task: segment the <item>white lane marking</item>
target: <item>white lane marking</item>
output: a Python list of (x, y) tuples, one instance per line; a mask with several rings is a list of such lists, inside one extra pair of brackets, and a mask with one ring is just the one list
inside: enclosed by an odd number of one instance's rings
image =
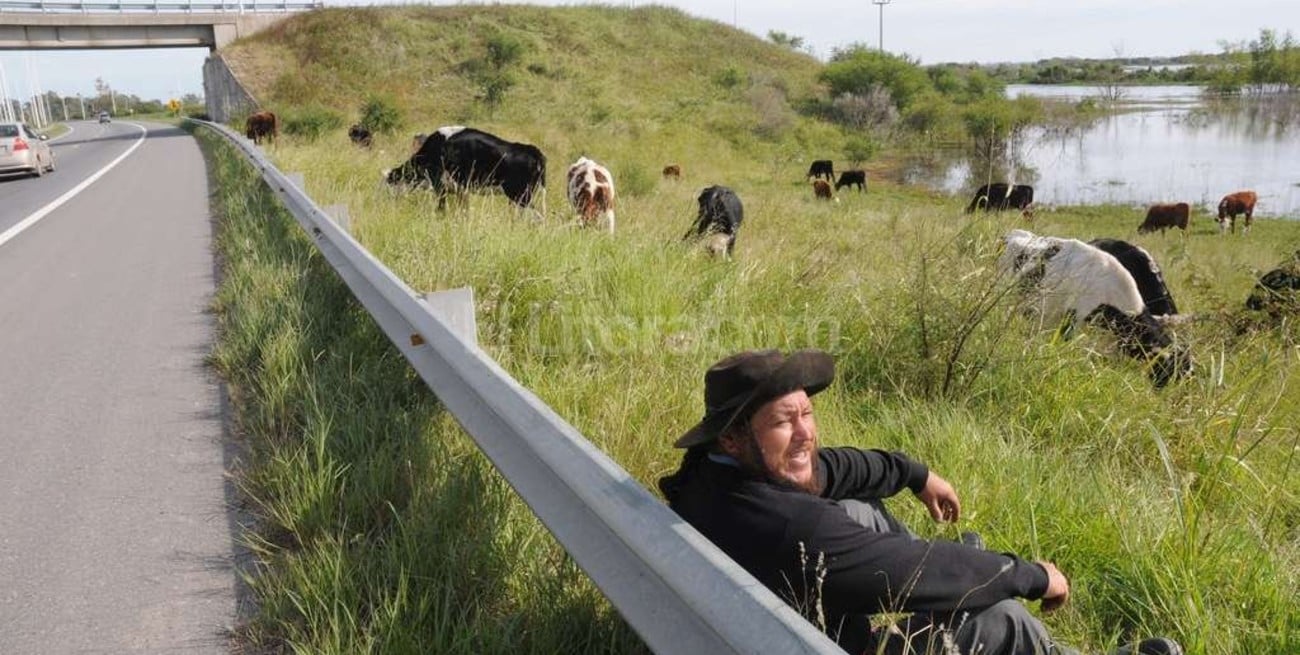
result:
[(137, 141), (123, 153), (111, 162), (67, 192), (2, 233), (0, 233), (0, 247), (26, 229), (40, 220), (89, 186), (135, 151), (143, 142), (147, 134), (147, 129), (140, 125), (127, 123), (142, 131), (141, 135)]

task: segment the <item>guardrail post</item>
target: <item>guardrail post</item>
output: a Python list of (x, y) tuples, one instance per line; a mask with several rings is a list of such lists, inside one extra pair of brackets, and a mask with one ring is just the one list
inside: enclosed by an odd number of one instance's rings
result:
[(350, 233), (350, 216), (346, 205), (337, 204), (328, 206), (324, 208), (325, 213), (344, 231)]
[(433, 313), (445, 322), (452, 331), (466, 341), (478, 345), (474, 298), (471, 286), (452, 289), (428, 293), (421, 299)]

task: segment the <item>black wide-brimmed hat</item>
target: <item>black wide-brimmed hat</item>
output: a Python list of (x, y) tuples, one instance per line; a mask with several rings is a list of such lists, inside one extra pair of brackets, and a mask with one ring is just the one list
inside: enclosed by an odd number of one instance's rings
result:
[(700, 422), (688, 431), (673, 444), (678, 448), (687, 448), (713, 441), (734, 423), (744, 419), (764, 402), (799, 389), (811, 396), (828, 387), (834, 378), (834, 361), (830, 355), (822, 351), (809, 349), (794, 352), (787, 356), (777, 350), (747, 351), (730, 356), (716, 363), (706, 371), (704, 395), (706, 411)]

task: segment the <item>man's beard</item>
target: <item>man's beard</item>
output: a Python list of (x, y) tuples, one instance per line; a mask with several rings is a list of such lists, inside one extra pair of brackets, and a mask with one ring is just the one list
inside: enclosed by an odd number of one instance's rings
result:
[(760, 448), (755, 437), (750, 433), (741, 441), (742, 445), (741, 457), (736, 458), (744, 472), (753, 477), (759, 478), (778, 486), (815, 495), (820, 495), (822, 486), (822, 475), (819, 454), (820, 446), (814, 446), (810, 457), (812, 469), (812, 474), (806, 483), (800, 483), (781, 476), (776, 472), (767, 467)]

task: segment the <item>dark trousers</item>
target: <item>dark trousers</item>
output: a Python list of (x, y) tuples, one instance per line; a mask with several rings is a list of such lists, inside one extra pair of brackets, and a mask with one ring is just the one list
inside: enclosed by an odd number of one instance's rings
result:
[[(876, 631), (875, 644), (865, 652), (871, 655), (1077, 655), (1077, 651), (1055, 644), (1040, 621), (1033, 617), (1019, 601), (1008, 599), (981, 610), (960, 612), (951, 615), (915, 613), (890, 628)], [(872, 531), (912, 533), (885, 509), (879, 500), (848, 500), (839, 502), (852, 518)]]

